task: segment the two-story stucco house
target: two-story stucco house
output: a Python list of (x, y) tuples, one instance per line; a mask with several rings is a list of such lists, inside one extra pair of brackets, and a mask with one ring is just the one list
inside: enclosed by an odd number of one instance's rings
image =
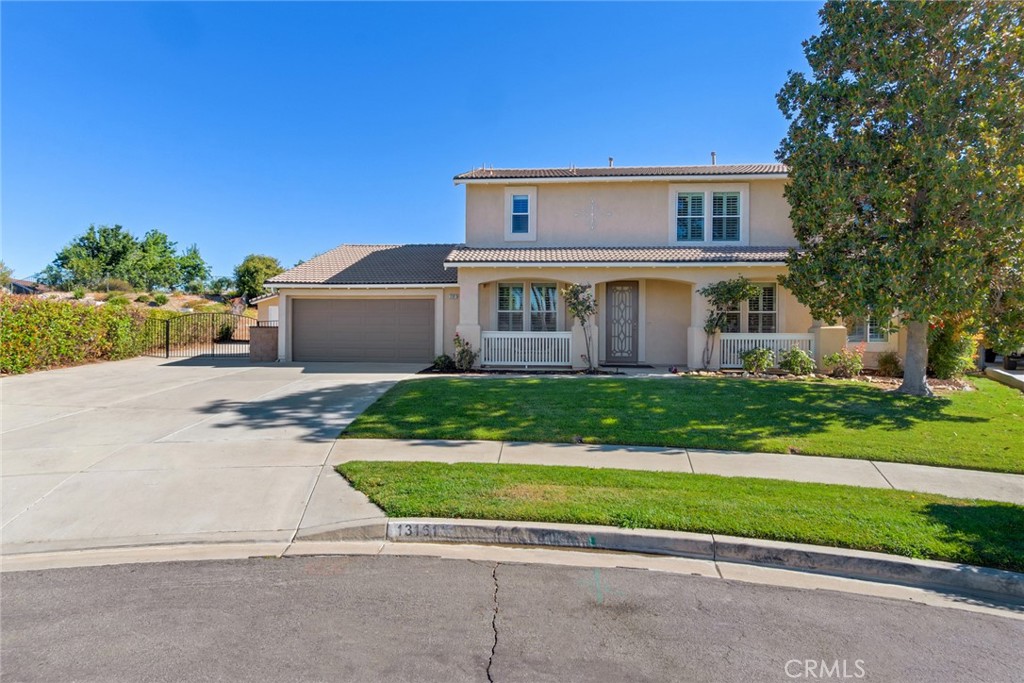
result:
[(278, 353), (281, 361), (427, 361), (444, 352), (451, 353), (456, 332), (481, 352), (480, 364), (491, 367), (585, 366), (583, 332), (567, 312), (560, 291), (569, 282), (592, 284), (599, 308), (592, 324), (595, 360), (604, 365), (668, 365), (701, 368), (707, 304), (698, 291), (704, 285), (742, 275), (760, 286), (760, 294), (729, 314), (729, 330), (714, 340), (713, 367), (738, 367), (740, 351), (755, 345), (784, 350), (796, 344), (818, 356), (852, 342), (866, 342), (869, 363), (875, 352), (899, 348), (898, 334), (887, 335), (871, 320), (834, 328), (817, 323), (791, 293), (776, 283), (789, 248), (796, 246), (784, 191), (786, 167), (778, 164), (521, 169), (477, 169), (454, 177), (466, 192), (465, 243), (460, 245), (343, 245), (269, 280), (277, 296), (261, 301), (262, 318), (274, 307), (279, 320)]

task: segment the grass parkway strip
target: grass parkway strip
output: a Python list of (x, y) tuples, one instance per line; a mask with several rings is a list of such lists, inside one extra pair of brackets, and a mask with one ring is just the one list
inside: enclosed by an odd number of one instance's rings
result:
[(354, 438), (431, 439), (571, 442), (578, 437), (585, 443), (679, 447), (831, 456), (1024, 474), (1024, 394), (987, 379), (974, 379), (977, 391), (957, 392), (930, 399), (904, 396), (860, 382), (751, 380), (707, 377), (683, 377), (667, 379), (548, 377), (544, 378), (428, 378), (405, 381), (391, 389), (340, 436)]
[(850, 548), (1019, 571), (1024, 569), (1024, 506), (890, 490), (705, 475), (549, 466), (463, 463), (458, 464), (354, 461), (339, 465), (336, 469), (391, 517), (437, 517), (591, 524), (720, 534)]

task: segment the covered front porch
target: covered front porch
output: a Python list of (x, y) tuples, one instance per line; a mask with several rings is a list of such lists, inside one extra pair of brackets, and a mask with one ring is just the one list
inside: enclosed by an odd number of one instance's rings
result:
[(730, 314), (731, 330), (712, 339), (711, 368), (740, 368), (740, 354), (750, 347), (769, 347), (778, 354), (795, 345), (814, 355), (817, 337), (809, 312), (776, 283), (779, 267), (722, 268), (676, 266), (672, 268), (597, 267), (593, 268), (459, 268), (459, 334), (480, 351), (479, 363), (482, 368), (582, 368), (587, 366), (587, 342), (582, 328), (568, 313), (562, 291), (569, 282), (591, 284), (597, 302), (597, 313), (589, 319), (590, 353), (595, 365), (609, 367), (654, 367), (702, 368), (706, 338), (703, 327), (708, 305), (698, 290), (707, 284), (742, 274), (763, 288), (761, 295)]

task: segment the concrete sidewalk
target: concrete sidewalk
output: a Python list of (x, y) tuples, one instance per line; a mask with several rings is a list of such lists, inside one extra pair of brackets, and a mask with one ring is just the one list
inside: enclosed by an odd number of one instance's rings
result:
[(576, 444), (470, 441), (340, 439), (331, 454), (331, 462), (336, 465), (350, 460), (460, 462), (555, 465), (676, 472), (773, 479), (916, 491), (970, 499), (983, 499), (1024, 505), (1024, 475), (1007, 474), (909, 464), (801, 455), (717, 451), (693, 449)]

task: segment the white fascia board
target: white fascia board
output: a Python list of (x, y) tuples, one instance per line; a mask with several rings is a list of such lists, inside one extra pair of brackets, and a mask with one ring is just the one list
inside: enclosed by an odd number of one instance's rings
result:
[(757, 262), (578, 262), (472, 262), (448, 263), (444, 264), (445, 268), (571, 268), (659, 268), (716, 267), (720, 268), (735, 267), (786, 266), (785, 261), (759, 261)]
[(572, 183), (633, 182), (665, 182), (694, 181), (711, 183), (769, 179), (787, 179), (789, 174), (781, 173), (763, 173), (761, 174), (700, 175), (629, 176), (595, 177), (582, 176), (578, 177), (509, 178), (488, 178), (454, 179), (454, 185), (486, 184), (523, 185)]
[(301, 283), (272, 283), (268, 285), (274, 289), (380, 289), (413, 289), (417, 288), (428, 289), (432, 289), (450, 287), (457, 287), (458, 283), (432, 283), (410, 284), (323, 284)]

